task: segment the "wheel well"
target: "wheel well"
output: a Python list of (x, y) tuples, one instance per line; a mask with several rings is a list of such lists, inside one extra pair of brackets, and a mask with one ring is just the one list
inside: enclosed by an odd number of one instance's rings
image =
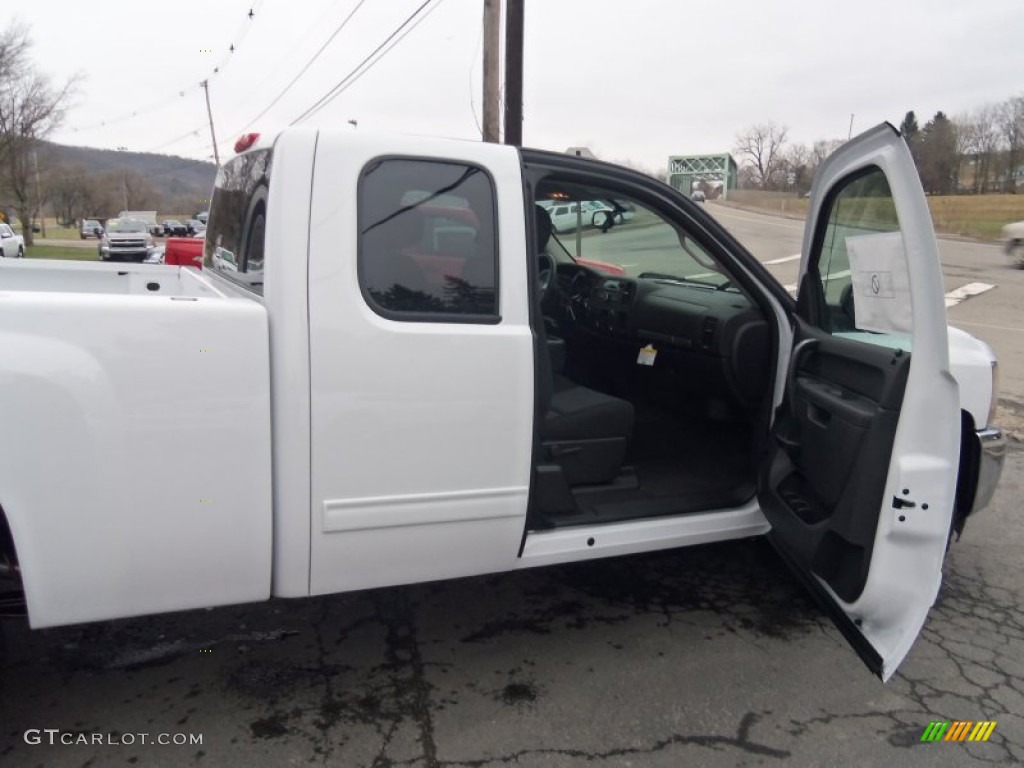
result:
[(0, 506), (0, 568), (6, 563), (9, 563), (16, 566), (18, 562), (13, 537), (4, 510)]
[(0, 507), (0, 617), (23, 616), (27, 614), (24, 592), (19, 564), (12, 534), (4, 511)]

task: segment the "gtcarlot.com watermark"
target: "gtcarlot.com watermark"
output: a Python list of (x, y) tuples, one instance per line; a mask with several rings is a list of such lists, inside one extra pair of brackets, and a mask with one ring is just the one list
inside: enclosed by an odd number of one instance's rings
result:
[(171, 746), (203, 745), (203, 733), (160, 733), (140, 732), (136, 733), (67, 731), (51, 728), (27, 729), (22, 736), (27, 745), (108, 746), (160, 745)]

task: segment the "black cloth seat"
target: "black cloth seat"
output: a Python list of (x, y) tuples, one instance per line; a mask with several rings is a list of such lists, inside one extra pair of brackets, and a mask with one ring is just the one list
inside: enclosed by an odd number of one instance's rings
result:
[[(625, 457), (634, 424), (634, 408), (630, 402), (576, 384), (566, 377), (554, 374), (545, 330), (542, 323), (538, 331), (538, 383), (541, 393), (541, 411), (544, 415), (540, 429), (545, 462), (558, 465), (567, 484), (571, 486), (606, 483), (616, 478)], [(541, 206), (535, 206), (535, 230), (537, 253), (545, 253), (552, 231), (550, 216)], [(557, 276), (552, 274), (551, 279), (556, 282)]]
[(583, 439), (613, 438), (620, 437), (627, 440), (631, 436), (634, 419), (634, 408), (630, 402), (575, 384), (563, 376), (555, 376), (552, 396), (542, 430), (542, 439), (551, 441)]

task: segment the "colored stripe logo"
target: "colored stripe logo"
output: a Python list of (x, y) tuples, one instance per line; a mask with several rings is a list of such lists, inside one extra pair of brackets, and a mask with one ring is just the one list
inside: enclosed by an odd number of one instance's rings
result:
[(921, 742), (935, 742), (939, 741), (962, 742), (966, 741), (979, 742), (987, 741), (993, 732), (997, 721), (932, 721), (925, 729), (921, 737)]

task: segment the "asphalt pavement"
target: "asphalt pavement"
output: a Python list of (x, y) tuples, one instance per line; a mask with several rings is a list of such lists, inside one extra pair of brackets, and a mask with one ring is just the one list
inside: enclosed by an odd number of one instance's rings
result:
[[(870, 674), (763, 541), (745, 541), (472, 579), (31, 632), (17, 619), (2, 622), (0, 766), (181, 766), (327, 765), (351, 768), (393, 766), (436, 768), (813, 765), (818, 766), (922, 766), (1013, 765), (1024, 761), (1024, 528), (1019, 511), (1024, 451), (1014, 447), (993, 506), (971, 522), (947, 558), (946, 581), (926, 628), (897, 675), (885, 685)], [(986, 743), (920, 742), (929, 722), (996, 721)], [(142, 744), (155, 739), (166, 733), (171, 745)], [(178, 736), (202, 743), (172, 744)]]

